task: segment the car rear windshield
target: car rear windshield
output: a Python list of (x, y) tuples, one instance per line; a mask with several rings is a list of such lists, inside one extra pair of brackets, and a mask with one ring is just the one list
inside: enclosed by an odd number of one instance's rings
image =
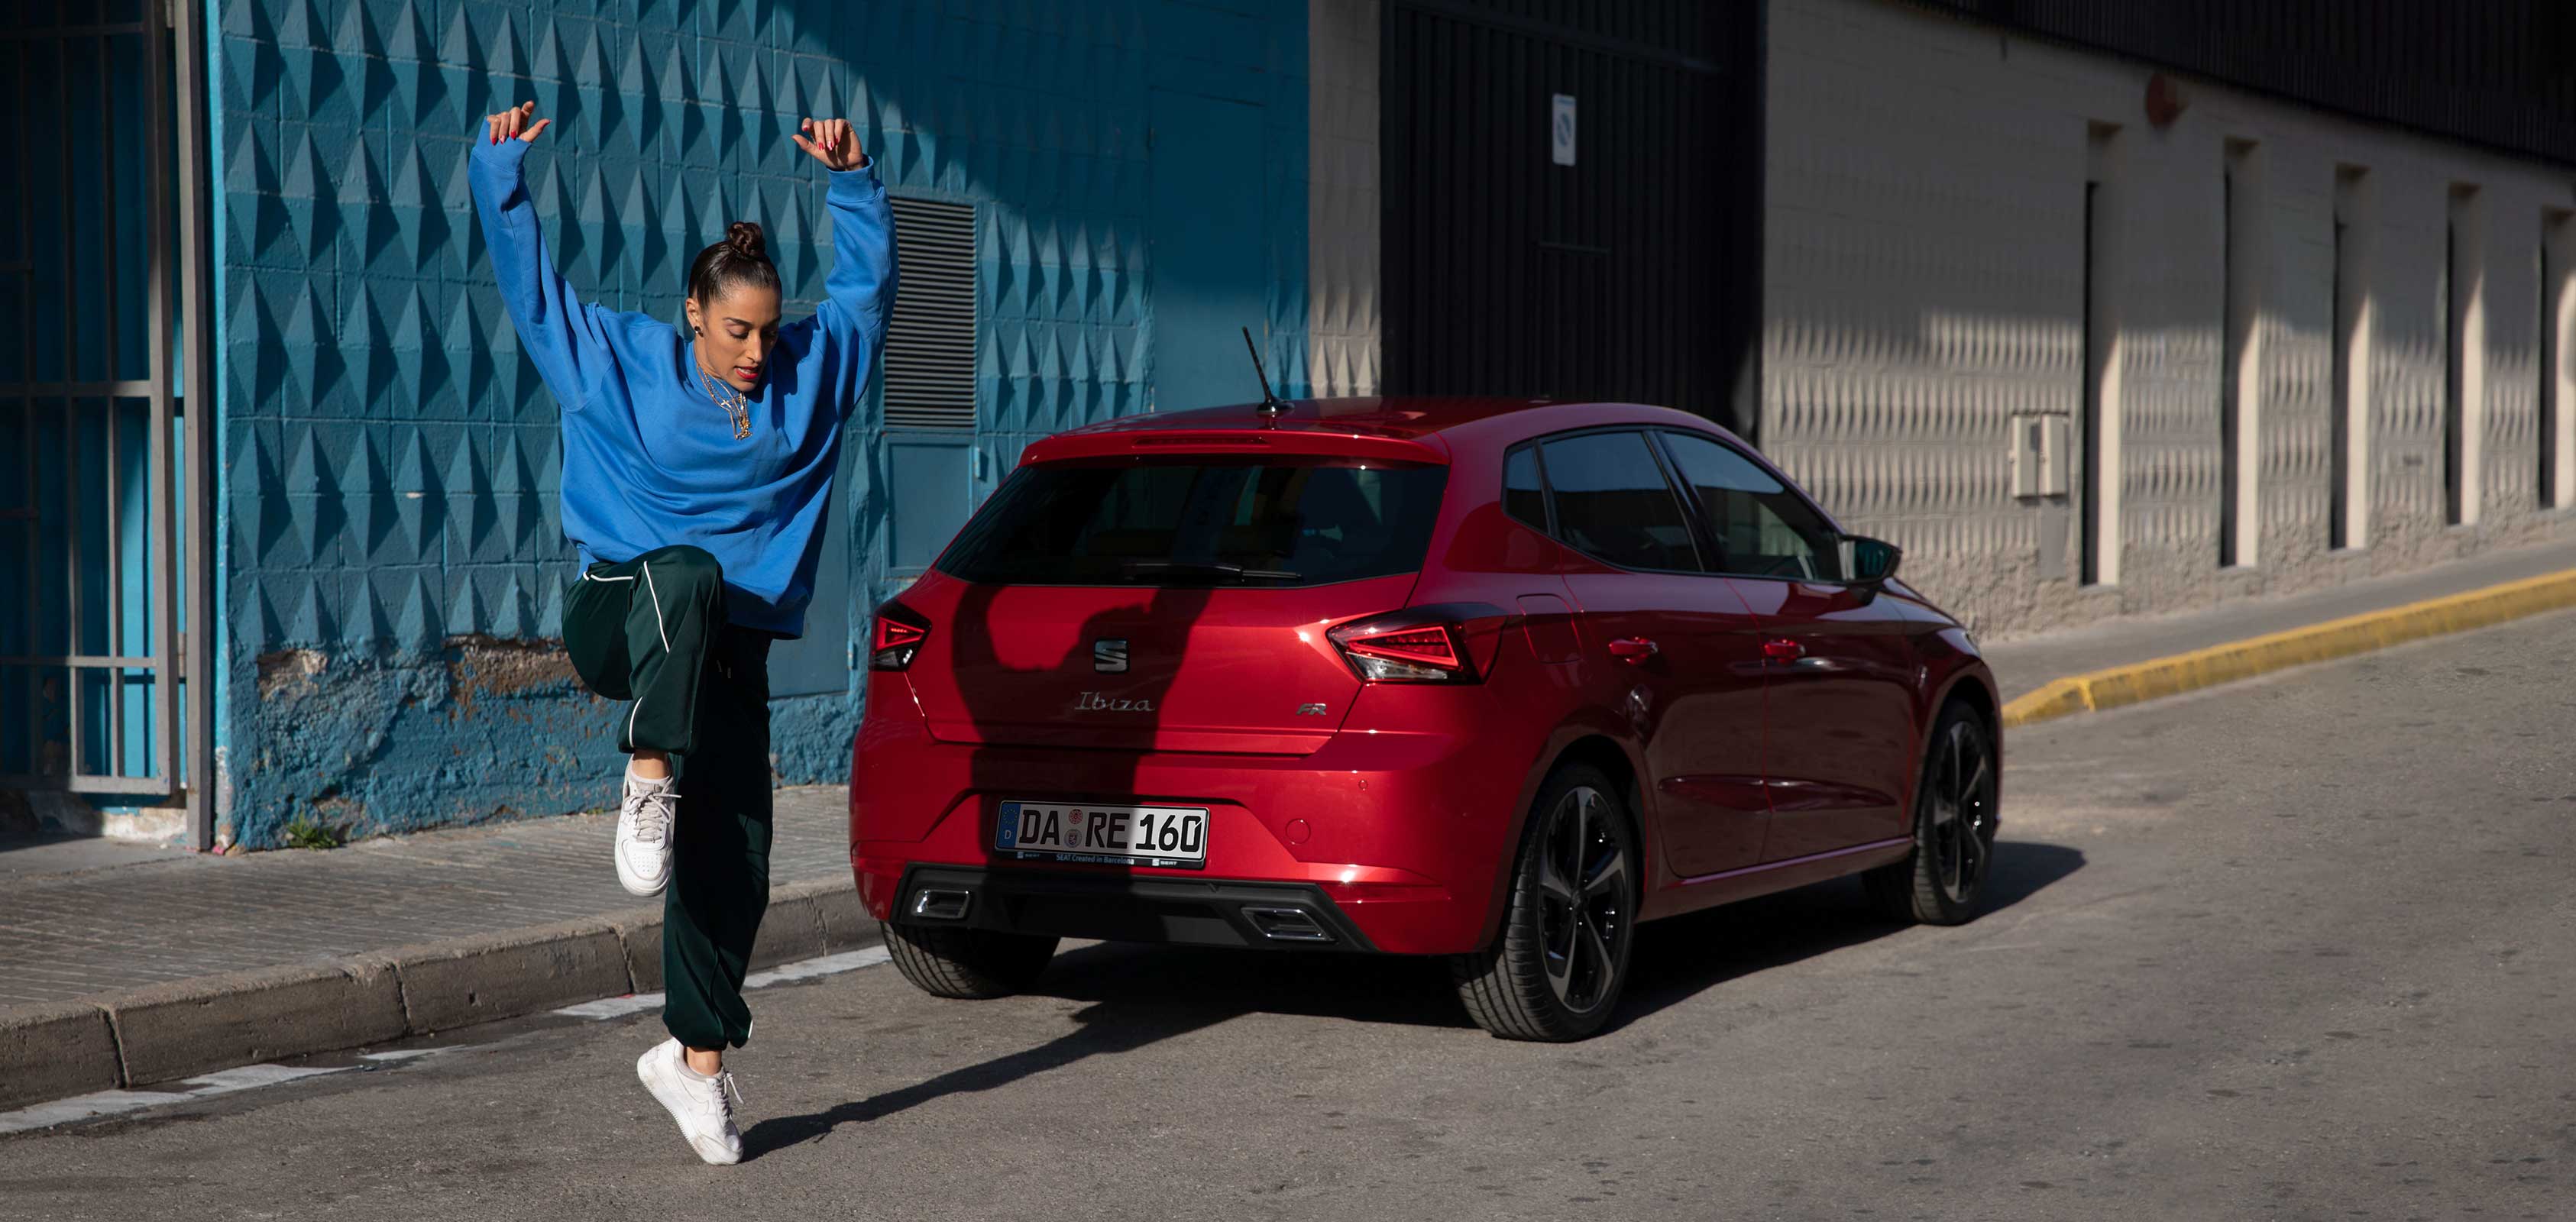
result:
[(937, 564), (942, 571), (966, 581), (991, 584), (1292, 587), (1356, 580), (1419, 571), (1438, 512), (1448, 470), (1443, 466), (1350, 461), (1178, 456), (1170, 459), (1041, 464), (1016, 470), (973, 517)]

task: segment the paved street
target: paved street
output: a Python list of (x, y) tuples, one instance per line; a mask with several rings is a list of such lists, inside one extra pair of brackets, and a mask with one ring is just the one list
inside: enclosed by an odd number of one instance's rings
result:
[(933, 1001), (881, 966), (756, 993), (760, 1039), (736, 1060), (749, 1101), (751, 1162), (730, 1170), (698, 1166), (631, 1076), (634, 1054), (660, 1035), (650, 1016), (456, 1034), (477, 1047), (0, 1141), (0, 1214), (13, 1218), (1559, 1218), (2561, 1218), (2576, 1198), (2575, 899), (2568, 886), (2576, 820), (2576, 617), (2560, 615), (2128, 710), (2049, 723), (2011, 738), (2004, 867), (1987, 916), (1963, 930), (1891, 929), (1863, 916), (1856, 885), (1840, 883), (1649, 928), (1622, 1023), (1580, 1046), (1504, 1044), (1472, 1029), (1424, 965), (1087, 947), (1063, 954), (1038, 995), (984, 1004)]

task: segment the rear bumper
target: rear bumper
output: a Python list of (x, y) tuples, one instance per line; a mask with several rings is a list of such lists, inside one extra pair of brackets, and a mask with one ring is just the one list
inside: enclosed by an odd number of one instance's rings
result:
[(1372, 952), (1377, 949), (1319, 886), (1232, 879), (1142, 878), (920, 865), (906, 869), (895, 891), (894, 919), (905, 924), (958, 926), (1008, 933), (1250, 949)]
[[(1310, 755), (1130, 752), (980, 745), (932, 740), (896, 673), (876, 675), (855, 747), (850, 790), (852, 865), (863, 904), (880, 920), (913, 921), (911, 873), (936, 867), (1009, 882), (996, 896), (1041, 896), (989, 914), (1016, 924), (1070, 896), (1103, 908), (1095, 924), (1077, 927), (1072, 916), (1047, 915), (1059, 932), (1079, 936), (1224, 945), (1267, 945), (1241, 911), (1267, 896), (1314, 911), (1340, 947), (1401, 954), (1460, 953), (1485, 945), (1498, 924), (1496, 899), (1511, 854), (1530, 764), (1544, 742), (1519, 740), (1510, 720), (1492, 715), (1489, 688), (1369, 688), (1361, 698), (1371, 724), (1406, 728), (1340, 734)], [(1005, 860), (992, 848), (999, 806), (1013, 799), (1206, 808), (1208, 856), (1203, 869)], [(1156, 905), (1198, 905), (1207, 915), (1189, 916)]]

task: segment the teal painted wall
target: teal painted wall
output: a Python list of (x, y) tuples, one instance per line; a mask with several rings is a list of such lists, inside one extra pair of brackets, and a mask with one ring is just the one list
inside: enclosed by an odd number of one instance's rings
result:
[(676, 317), (685, 260), (734, 217), (766, 225), (796, 314), (812, 308), (829, 256), (818, 171), (785, 138), (800, 115), (852, 117), (893, 192), (969, 202), (978, 207), (978, 428), (963, 434), (888, 433), (872, 399), (854, 425), (836, 553), (839, 598), (816, 602), (808, 644), (778, 651), (775, 716), (776, 774), (785, 783), (841, 779), (861, 681), (847, 648), (870, 606), (918, 570), (1033, 438), (1117, 414), (1252, 397), (1234, 327), (1264, 328), (1274, 377), (1304, 369), (1307, 125), (1305, 4), (1280, 2), (850, 3), (660, 0), (225, 0), (215, 58), (221, 404), (224, 826), (242, 843), (266, 847), (297, 817), (363, 834), (603, 806), (617, 768), (608, 707), (576, 689), (555, 645), (570, 557), (556, 517), (558, 409), (518, 351), (490, 282), (464, 181), (467, 144), (484, 113), (529, 98), (557, 122), (529, 159), (531, 186), (562, 270), (587, 296)]

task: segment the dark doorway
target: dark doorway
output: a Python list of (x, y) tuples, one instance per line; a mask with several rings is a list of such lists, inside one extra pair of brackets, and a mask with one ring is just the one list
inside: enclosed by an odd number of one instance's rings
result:
[(1689, 0), (1391, 0), (1382, 33), (1384, 383), (1388, 393), (1488, 393), (1657, 403), (1699, 413), (1753, 438), (1759, 306), (1761, 166), (1758, 5), (1708, 5)]

